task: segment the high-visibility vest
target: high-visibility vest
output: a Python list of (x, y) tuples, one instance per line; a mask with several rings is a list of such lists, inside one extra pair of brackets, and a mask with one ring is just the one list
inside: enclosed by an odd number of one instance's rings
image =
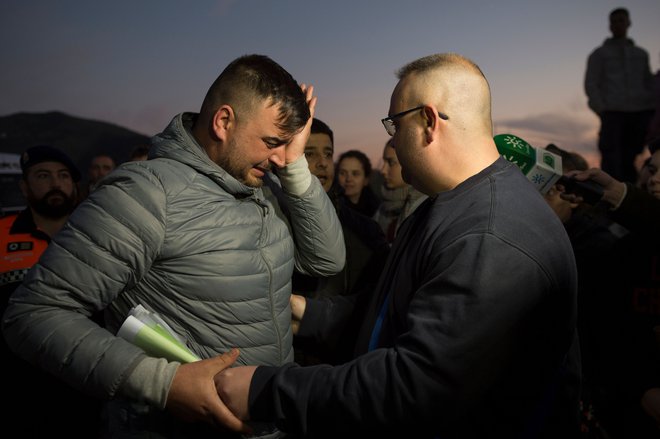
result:
[(18, 215), (16, 214), (0, 218), (0, 286), (17, 282), (21, 282), (28, 271), (38, 260), (49, 244), (48, 241), (35, 236), (30, 233), (20, 233), (10, 234), (10, 230)]

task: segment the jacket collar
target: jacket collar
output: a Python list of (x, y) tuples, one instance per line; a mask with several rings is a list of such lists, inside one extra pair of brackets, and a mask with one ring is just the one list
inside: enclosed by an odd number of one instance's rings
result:
[(37, 238), (50, 242), (50, 237), (43, 231), (39, 230), (35, 222), (30, 208), (28, 207), (18, 214), (10, 229), (10, 234), (29, 234)]

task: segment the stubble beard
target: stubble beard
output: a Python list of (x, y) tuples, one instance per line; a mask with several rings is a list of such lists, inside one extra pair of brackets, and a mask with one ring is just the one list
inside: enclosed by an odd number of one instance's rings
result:
[(235, 139), (230, 139), (227, 150), (230, 152), (226, 156), (218, 158), (217, 163), (224, 170), (238, 181), (247, 186), (257, 188), (261, 187), (263, 184), (263, 180), (250, 174), (251, 166), (241, 165), (243, 156), (239, 152), (240, 150)]

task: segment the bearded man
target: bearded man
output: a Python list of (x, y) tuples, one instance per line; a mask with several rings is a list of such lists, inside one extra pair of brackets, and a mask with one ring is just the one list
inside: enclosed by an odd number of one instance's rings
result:
[(4, 310), (9, 295), (23, 279), (28, 270), (36, 263), (54, 235), (60, 230), (77, 204), (77, 183), (80, 179), (80, 173), (70, 158), (63, 151), (51, 146), (42, 145), (29, 148), (21, 155), (20, 163), (23, 174), (20, 186), (28, 207), (18, 214), (9, 215), (0, 219), (0, 288), (2, 288), (2, 301)]

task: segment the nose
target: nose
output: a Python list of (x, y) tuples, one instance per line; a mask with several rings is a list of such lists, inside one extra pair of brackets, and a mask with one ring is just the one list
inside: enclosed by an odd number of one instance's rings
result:
[(660, 169), (650, 175), (648, 182), (660, 183)]
[(60, 176), (55, 175), (50, 178), (50, 187), (58, 189), (61, 188), (62, 184), (62, 178), (58, 177)]
[(285, 158), (285, 154), (286, 146), (284, 145), (279, 146), (279, 147), (272, 149), (272, 154), (269, 158), (269, 161), (274, 165), (279, 168), (283, 168), (286, 164)]
[(388, 165), (385, 161), (381, 167), (380, 171), (382, 175), (387, 175)]

